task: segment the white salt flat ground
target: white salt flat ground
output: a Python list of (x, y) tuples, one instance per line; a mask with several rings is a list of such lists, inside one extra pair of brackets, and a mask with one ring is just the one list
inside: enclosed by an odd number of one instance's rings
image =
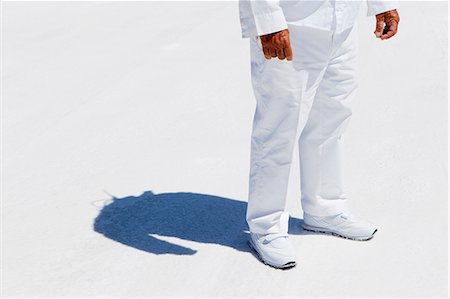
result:
[(402, 2), (400, 32), (393, 40), (381, 41), (373, 38), (374, 20), (365, 16), (366, 5), (362, 6), (359, 22), (361, 83), (351, 123), (346, 134), (346, 183), (354, 212), (378, 224), (379, 232), (370, 242), (358, 242), (304, 232), (300, 227), (302, 214), (299, 202), (298, 160), (295, 156), (289, 189), (290, 231), (300, 259), (297, 267), (289, 271), (274, 270), (257, 261), (247, 248), (244, 217), (246, 202), (251, 122), (255, 105), (250, 83), (248, 40), (241, 40), (237, 2), (3, 2), (2, 21), (3, 56), (2, 83), (2, 297), (202, 297), (230, 296), (267, 297), (447, 297), (448, 233), (447, 164), (447, 2)]

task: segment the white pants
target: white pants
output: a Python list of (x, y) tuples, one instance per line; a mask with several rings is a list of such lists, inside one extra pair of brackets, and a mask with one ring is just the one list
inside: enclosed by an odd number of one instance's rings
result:
[(351, 117), (352, 113), (349, 103), (356, 89), (357, 24), (340, 33), (322, 30), (288, 23), (294, 60), (290, 61), (274, 58), (267, 60), (264, 56), (261, 43), (258, 37), (250, 38), (252, 84), (256, 102), (251, 139), (251, 159), (249, 179), (249, 194), (246, 218), (250, 231), (263, 234), (268, 233), (287, 232), (289, 215), (286, 209), (286, 196), (291, 163), (296, 141), (299, 145), (301, 188), (301, 202), (303, 211), (311, 215), (322, 216), (334, 215), (347, 210), (347, 199), (343, 189), (342, 176), (341, 137)]

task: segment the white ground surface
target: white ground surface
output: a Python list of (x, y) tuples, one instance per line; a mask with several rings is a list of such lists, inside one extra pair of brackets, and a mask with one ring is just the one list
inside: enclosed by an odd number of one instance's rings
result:
[(137, 3), (97, 2), (40, 3), (4, 2), (2, 18), (3, 57), (2, 122), (2, 296), (81, 297), (231, 296), (268, 297), (412, 297), (447, 296), (448, 205), (447, 198), (447, 4), (443, 2), (402, 2), (400, 31), (397, 37), (386, 42), (373, 38), (374, 20), (365, 16), (365, 4), (360, 15), (360, 60), (361, 86), (354, 104), (354, 116), (346, 134), (346, 170), (348, 190), (354, 212), (378, 224), (379, 232), (370, 242), (358, 242), (304, 232), (300, 227), (302, 213), (299, 204), (298, 159), (294, 161), (289, 189), (290, 231), (300, 258), (298, 266), (288, 271), (275, 270), (260, 263), (247, 249), (244, 216), (246, 203), (251, 122), (255, 105), (250, 83), (248, 41), (240, 38), (237, 2), (141, 2)]

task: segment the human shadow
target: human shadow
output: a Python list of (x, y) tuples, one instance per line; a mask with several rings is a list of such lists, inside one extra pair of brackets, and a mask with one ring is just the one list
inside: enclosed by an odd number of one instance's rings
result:
[[(139, 196), (129, 196), (121, 198), (113, 197), (111, 203), (103, 207), (93, 224), (94, 230), (108, 238), (134, 248), (155, 254), (165, 254), (188, 255), (196, 254), (197, 250), (160, 239), (156, 236), (171, 237), (202, 243), (218, 244), (246, 252), (250, 251), (247, 243), (248, 237), (248, 228), (245, 218), (247, 202), (212, 195), (184, 192), (155, 194), (151, 191), (146, 191)], [(304, 220), (290, 217), (289, 222), (289, 232), (293, 234), (309, 234), (300, 227)]]

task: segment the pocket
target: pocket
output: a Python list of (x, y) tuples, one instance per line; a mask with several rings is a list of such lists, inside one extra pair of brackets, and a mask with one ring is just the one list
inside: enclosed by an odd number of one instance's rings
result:
[(252, 36), (251, 39), (251, 43), (257, 48), (262, 51), (262, 46), (261, 41), (259, 37), (260, 36)]
[(260, 63), (265, 59), (263, 51), (261, 42), (259, 37), (257, 36), (252, 36), (250, 40), (251, 60), (254, 62)]
[(256, 42), (258, 46), (258, 47), (262, 52), (262, 44), (259, 36), (256, 37)]

